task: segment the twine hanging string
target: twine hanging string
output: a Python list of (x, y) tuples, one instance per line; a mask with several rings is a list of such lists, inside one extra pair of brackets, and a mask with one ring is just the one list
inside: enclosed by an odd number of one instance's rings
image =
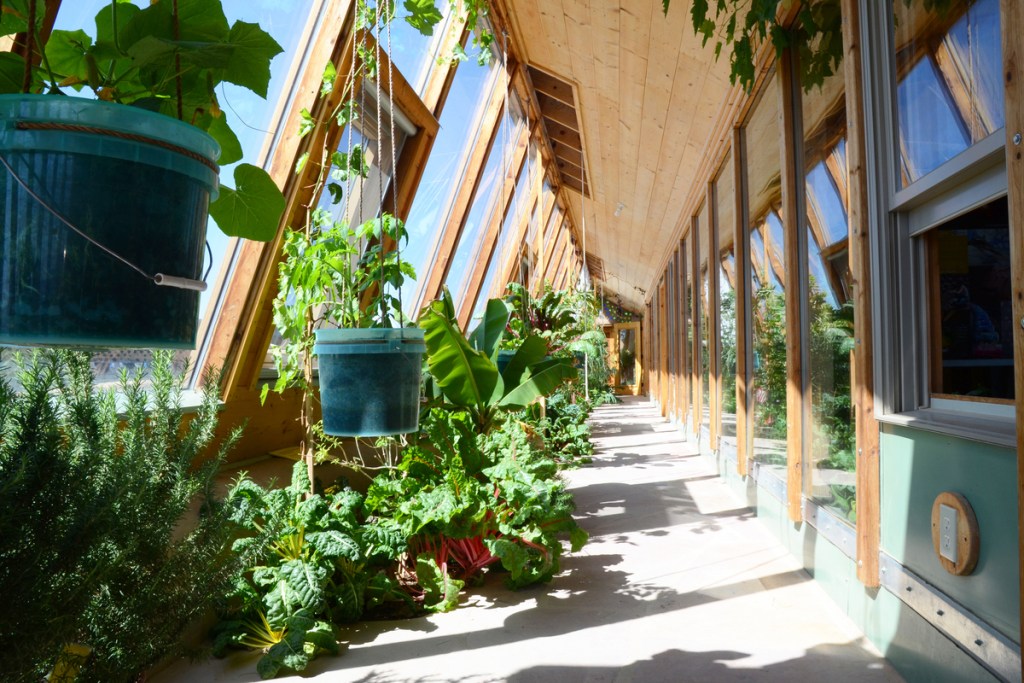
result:
[(378, 213), (380, 224), (380, 235), (378, 239), (379, 263), (379, 289), (378, 293), (380, 304), (381, 324), (382, 328), (387, 320), (387, 309), (385, 293), (385, 217), (384, 208), (385, 202), (384, 161), (382, 153), (381, 98), (380, 68), (381, 52), (379, 37), (379, 28), (381, 24), (382, 8), (386, 8), (384, 17), (386, 24), (391, 24), (386, 13), (389, 8), (387, 0), (383, 0), (377, 4), (376, 10), (375, 25), (378, 29), (377, 39), (374, 40), (376, 72), (376, 76), (374, 80), (376, 113), (375, 123), (376, 129), (376, 160), (380, 200)]
[[(397, 229), (398, 213), (398, 170), (395, 137), (394, 80), (394, 73), (392, 55), (392, 41), (391, 24), (389, 20), (386, 25), (387, 40), (386, 45), (388, 57), (388, 92), (391, 165), (391, 180), (392, 214)], [(405, 328), (404, 313), (404, 306), (402, 296), (402, 287), (398, 286), (399, 312), (399, 328)], [(396, 262), (400, 269), (401, 261), (401, 236), (396, 228), (395, 244)]]

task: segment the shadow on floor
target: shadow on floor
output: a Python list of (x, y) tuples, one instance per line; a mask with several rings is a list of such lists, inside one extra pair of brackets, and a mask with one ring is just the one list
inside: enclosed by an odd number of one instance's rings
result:
[(642, 683), (783, 683), (828, 680), (844, 683), (876, 678), (881, 672), (881, 667), (877, 662), (852, 661), (842, 653), (855, 643), (851, 643), (817, 646), (798, 657), (761, 666), (743, 665), (751, 654), (737, 650), (693, 651), (672, 649), (624, 667), (542, 666), (529, 667), (506, 678), (482, 678), (477, 675), (456, 678), (427, 675), (413, 679), (406, 677), (396, 678), (373, 672), (351, 683), (496, 683), (501, 680), (510, 683), (592, 683), (623, 681)]
[[(348, 656), (315, 660), (306, 675), (341, 670), (350, 666), (364, 666), (369, 662), (392, 663), (424, 657), (458, 656), (478, 650), (513, 644), (520, 641), (556, 637), (596, 627), (642, 619), (651, 615), (684, 610), (724, 600), (729, 600), (809, 581), (810, 577), (803, 571), (791, 571), (683, 593), (652, 583), (628, 583), (630, 574), (614, 569), (623, 559), (617, 554), (569, 557), (565, 562), (566, 571), (553, 584), (511, 593), (493, 582), (478, 593), (495, 607), (524, 606), (522, 610), (507, 616), (501, 625), (461, 634), (430, 635), (431, 629), (422, 618), (395, 622), (366, 622), (358, 624), (343, 637), (347, 647), (358, 647)], [(385, 632), (397, 629), (422, 632), (413, 640), (373, 643)], [(515, 680), (564, 680), (554, 675), (548, 678), (524, 678)], [(359, 680), (386, 681), (386, 677), (371, 677)], [(632, 680), (675, 680), (639, 677)], [(539, 666), (536, 676), (546, 675)]]

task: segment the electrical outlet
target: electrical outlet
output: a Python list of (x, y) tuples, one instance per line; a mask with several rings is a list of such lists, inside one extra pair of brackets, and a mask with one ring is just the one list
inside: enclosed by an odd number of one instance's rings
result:
[(955, 508), (940, 503), (940, 512), (939, 516), (940, 530), (940, 541), (939, 554), (954, 564), (958, 561), (957, 554), (957, 522), (958, 514)]

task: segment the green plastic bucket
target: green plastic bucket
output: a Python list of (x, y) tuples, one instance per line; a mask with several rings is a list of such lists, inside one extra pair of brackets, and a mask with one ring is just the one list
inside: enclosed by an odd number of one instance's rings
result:
[[(201, 280), (209, 203), (216, 197), (218, 182), (215, 161), (220, 152), (216, 142), (202, 130), (162, 115), (132, 107), (79, 98), (35, 95), (0, 95), (0, 155), (32, 192), (96, 242), (112, 250), (146, 273)], [(94, 347), (134, 347), (195, 348), (200, 292), (158, 285), (71, 230), (19, 184), (7, 169), (0, 165), (0, 344)]]
[(422, 358), (425, 351), (424, 330), (417, 328), (396, 328), (392, 329), (334, 329), (317, 331), (314, 352), (318, 356), (321, 404), (324, 432), (334, 436), (382, 436), (418, 431)]

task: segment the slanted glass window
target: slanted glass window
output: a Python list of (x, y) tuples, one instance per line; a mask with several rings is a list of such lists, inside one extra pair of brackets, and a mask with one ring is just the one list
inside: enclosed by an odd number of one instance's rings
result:
[(694, 241), (692, 233), (683, 240), (684, 280), (683, 305), (683, 323), (685, 334), (684, 375), (687, 379), (687, 385), (690, 389), (687, 399), (687, 410), (683, 420), (691, 427), (697, 422), (694, 416), (695, 404), (692, 390), (696, 380), (694, 376), (694, 347), (693, 343), (694, 335), (693, 304), (693, 245)]
[(932, 350), (931, 390), (933, 398), (951, 398), (980, 402), (1012, 404), (1014, 396), (1010, 243), (1008, 200), (1004, 197), (951, 220), (930, 231), (926, 239), (928, 258), (928, 284)]
[(924, 0), (894, 2), (897, 88), (898, 136), (901, 186), (906, 187), (1003, 126), (1004, 120), (999, 0), (954, 0), (948, 10), (926, 9)]
[(523, 124), (523, 114), (516, 104), (510, 107), (512, 117), (503, 116), (486, 161), (456, 248), (450, 263), (445, 282), (451, 292), (454, 304), (458, 309), (468, 294), (466, 290), (472, 270), (471, 265), (479, 257), (487, 224), (494, 212), (500, 209), (502, 195), (500, 179), (508, 172), (513, 162), (510, 146), (506, 141), (516, 139)]
[(786, 467), (787, 403), (787, 325), (784, 291), (784, 232), (777, 211), (781, 196), (780, 179), (780, 141), (778, 80), (772, 76), (745, 129), (747, 155), (746, 172), (748, 181), (749, 231), (749, 248), (751, 264), (752, 319), (751, 342), (752, 360), (749, 390), (752, 397), (749, 415), (753, 460), (782, 471)]
[[(472, 59), (459, 63), (439, 120), (440, 128), (435, 140), (406, 223), (409, 238), (404, 257), (414, 268), (418, 275), (419, 286), (426, 282), (437, 250), (437, 244), (452, 208), (452, 199), (457, 191), (469, 154), (476, 143), (477, 133), (497, 71), (497, 67), (482, 66)], [(423, 295), (416, 282), (407, 281), (403, 287), (403, 303), (408, 314), (415, 317)]]
[(852, 389), (853, 309), (850, 299), (850, 287), (847, 195), (848, 179), (845, 155), (846, 118), (843, 75), (841, 71), (826, 81), (821, 89), (805, 94), (802, 101), (804, 135), (805, 211), (809, 275), (806, 297), (808, 316), (808, 370), (811, 392), (804, 400), (810, 402), (810, 440), (807, 446), (805, 485), (807, 495), (817, 503), (831, 509), (845, 521), (856, 523), (855, 488), (856, 484), (855, 429)]
[[(400, 2), (396, 9), (396, 19), (389, 23), (390, 37), (387, 30), (381, 37), (377, 35), (378, 31), (374, 32), (382, 48), (388, 51), (393, 63), (416, 93), (422, 95), (425, 88), (432, 65), (437, 58), (442, 40), (449, 27), (448, 16), (435, 25), (433, 35), (427, 36), (408, 24), (405, 20), (409, 13)], [(438, 9), (447, 16), (450, 8), (448, 3), (441, 3)]]
[(515, 189), (515, 194), (512, 200), (513, 206), (506, 214), (482, 284), (478, 293), (473, 314), (474, 319), (482, 315), (490, 298), (503, 296), (507, 283), (500, 283), (495, 281), (500, 271), (504, 271), (510, 255), (509, 250), (515, 248), (521, 236), (518, 232), (529, 196), (530, 185), (532, 181), (533, 165), (533, 155), (530, 155), (527, 161), (529, 168), (521, 171)]

